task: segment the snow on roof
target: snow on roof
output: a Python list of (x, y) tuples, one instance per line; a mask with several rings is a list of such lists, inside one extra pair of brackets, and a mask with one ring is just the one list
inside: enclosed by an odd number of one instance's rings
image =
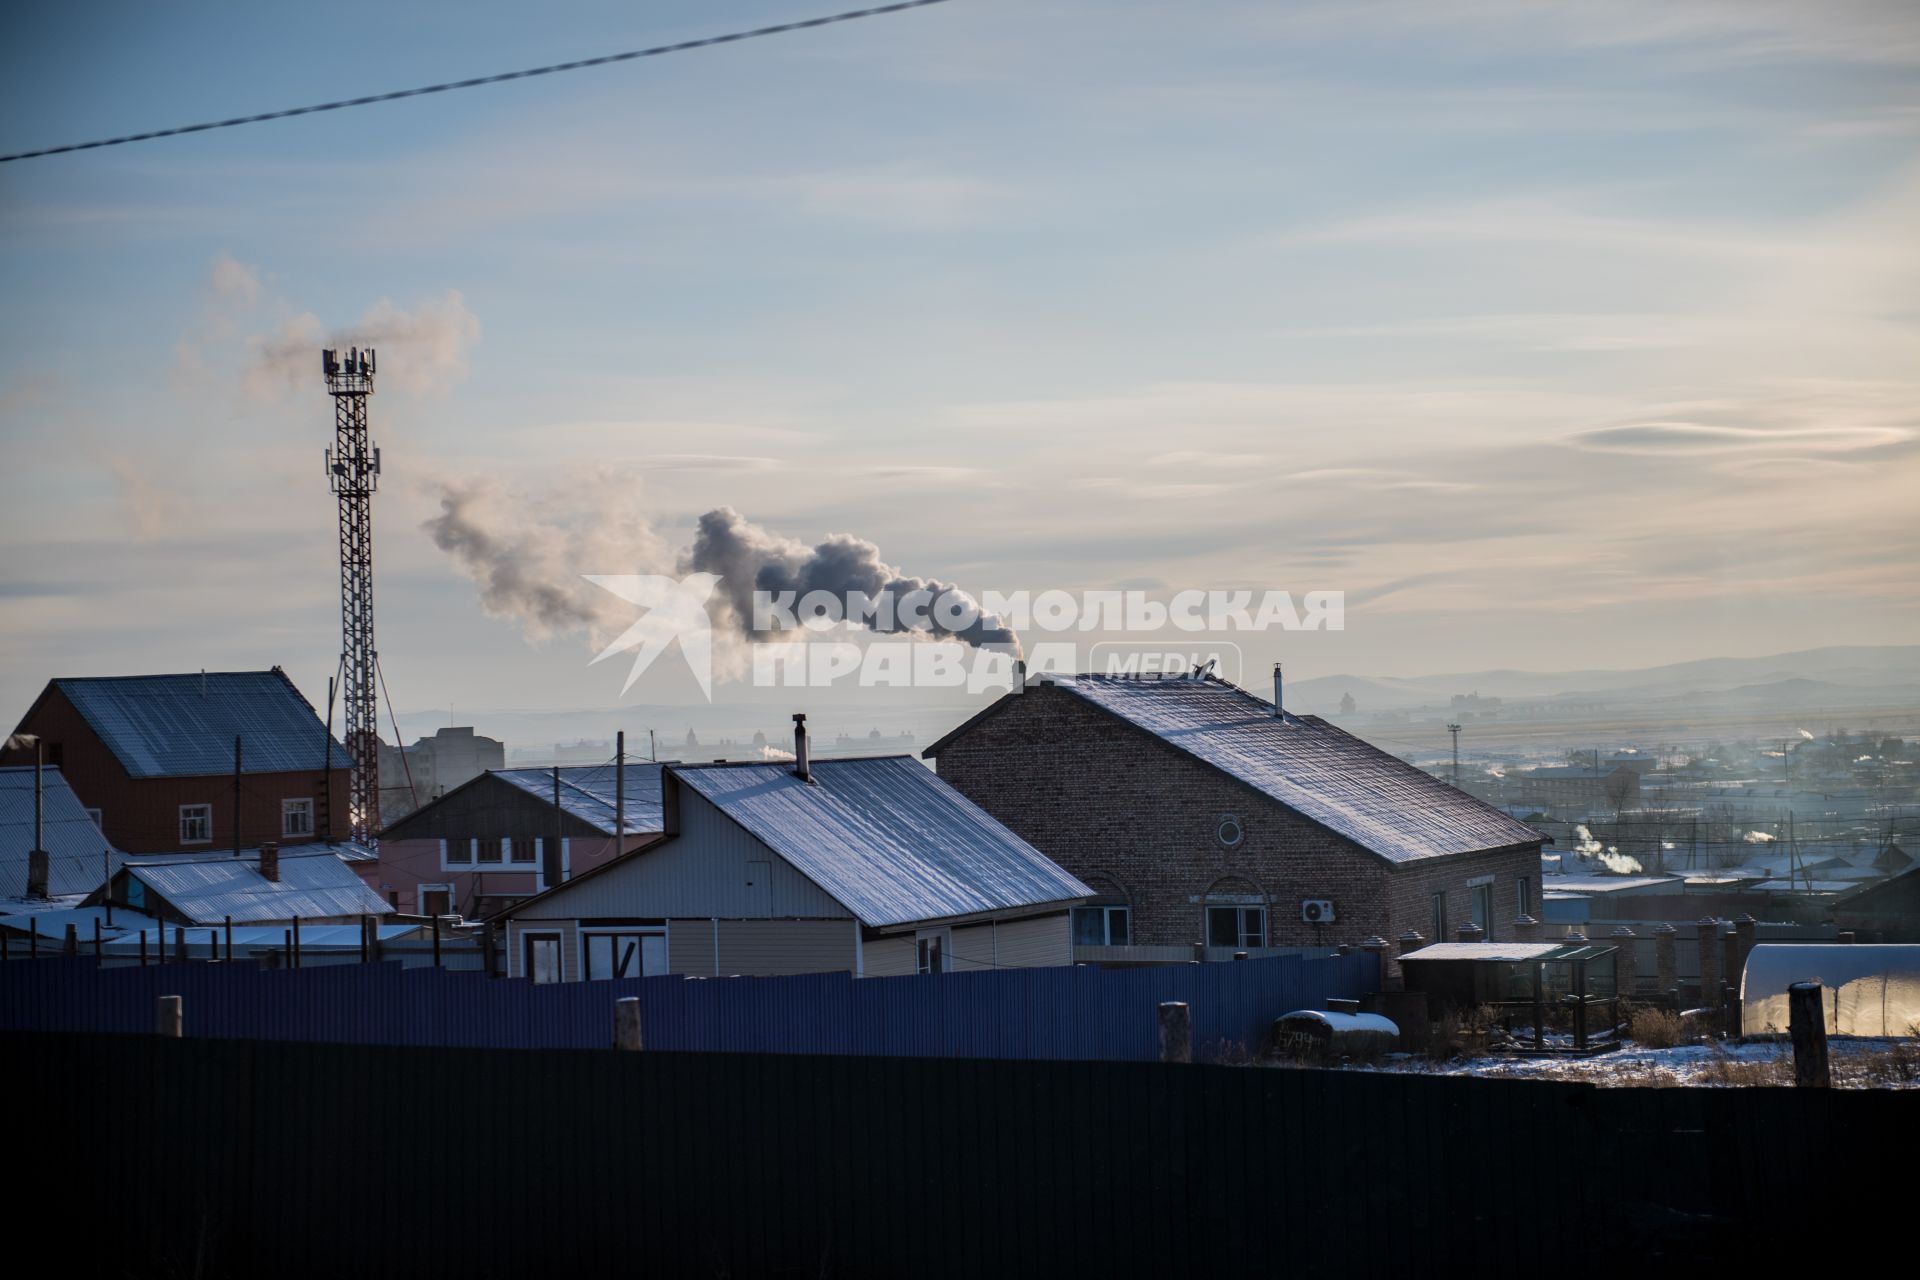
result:
[(313, 918), (393, 914), (393, 907), (365, 884), (351, 866), (324, 844), (314, 853), (298, 847), (280, 852), (278, 881), (268, 881), (259, 871), (257, 850), (238, 858), (203, 853), (193, 858), (129, 859), (126, 869), (197, 925), (221, 924), (229, 916), (237, 923)]
[(1309, 1020), (1322, 1022), (1337, 1031), (1360, 1031), (1377, 1032), (1392, 1036), (1400, 1034), (1396, 1023), (1381, 1015), (1369, 1013), (1342, 1013), (1308, 1009), (1293, 1011), (1283, 1015), (1282, 1020)]
[[(92, 891), (120, 865), (122, 855), (112, 848), (56, 766), (45, 766), (42, 771), (42, 845), (49, 854), (49, 894), (55, 896)], [(29, 853), (34, 843), (34, 767), (0, 767), (0, 898), (25, 895)]]
[(1418, 960), (1517, 962), (1549, 958), (1553, 953), (1563, 950), (1567, 944), (1559, 942), (1485, 942), (1473, 943), (1452, 942), (1431, 944), (1400, 957), (1401, 961)]
[(1582, 895), (1643, 891), (1663, 886), (1674, 886), (1682, 883), (1676, 876), (1550, 875), (1542, 878), (1546, 889)]
[(1753, 887), (1760, 892), (1839, 893), (1857, 887), (1857, 882), (1849, 880), (1816, 879), (1809, 881), (1798, 878), (1784, 878), (1764, 881)]
[(28, 909), (0, 917), (0, 926), (24, 933), (36, 929), (42, 938), (63, 939), (67, 924), (75, 925), (76, 935), (83, 947), (91, 943), (95, 920), (100, 922), (102, 938), (110, 940), (135, 929), (155, 926), (158, 922), (152, 917), (123, 906), (115, 906), (110, 910), (103, 906), (50, 907), (44, 910)]
[(1271, 703), (1221, 680), (1185, 678), (1147, 679), (1093, 675), (1054, 677), (1053, 686), (1118, 716), (1392, 862), (1403, 863), (1427, 857), (1542, 842), (1543, 835), (1514, 818), (1315, 716), (1274, 716)]
[(242, 739), (242, 772), (252, 774), (350, 767), (350, 761), (311, 706), (278, 667), (267, 671), (174, 674), (127, 677), (61, 678), (49, 683), (63, 694), (132, 777), (225, 775), (233, 771), (235, 737)]
[(814, 761), (811, 783), (802, 781), (788, 763), (672, 765), (673, 776), (701, 795), (821, 887), (866, 924), (875, 927), (1062, 902), (1089, 896), (1093, 892), (910, 756)]
[[(609, 835), (615, 834), (616, 791), (620, 781), (613, 765), (560, 766), (560, 809)], [(629, 762), (624, 769), (624, 822), (626, 834), (657, 833), (664, 829), (661, 789), (661, 765), (651, 762)], [(550, 804), (554, 796), (554, 767), (495, 770), (492, 775)]]

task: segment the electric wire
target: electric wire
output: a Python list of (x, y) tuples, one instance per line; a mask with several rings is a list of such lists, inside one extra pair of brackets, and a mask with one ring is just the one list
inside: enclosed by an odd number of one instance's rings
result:
[(941, 0), (900, 0), (900, 2), (618, 53), (442, 83), (230, 118), (1, 155), (2, 163), (122, 145), (339, 110), (562, 73), (727, 44), (911, 10), (945, 2)]

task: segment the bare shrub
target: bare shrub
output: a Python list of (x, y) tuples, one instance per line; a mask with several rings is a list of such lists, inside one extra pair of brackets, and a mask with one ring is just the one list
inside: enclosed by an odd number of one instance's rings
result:
[(1629, 1034), (1634, 1042), (1646, 1048), (1669, 1048), (1681, 1044), (1685, 1038), (1680, 1017), (1673, 1012), (1648, 1006), (1633, 1009), (1630, 1017)]

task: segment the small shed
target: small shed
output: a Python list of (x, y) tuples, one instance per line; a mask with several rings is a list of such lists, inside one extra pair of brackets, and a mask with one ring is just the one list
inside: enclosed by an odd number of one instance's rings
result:
[(1433, 1005), (1469, 1008), (1487, 1005), (1534, 1003), (1538, 979), (1538, 994), (1556, 1000), (1570, 994), (1607, 997), (1615, 995), (1615, 946), (1558, 942), (1435, 943), (1399, 957), (1407, 989), (1427, 992)]

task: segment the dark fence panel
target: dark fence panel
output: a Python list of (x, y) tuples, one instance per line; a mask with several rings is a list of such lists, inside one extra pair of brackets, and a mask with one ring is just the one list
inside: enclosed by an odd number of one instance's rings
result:
[[(57, 1250), (61, 1274), (519, 1276), (585, 1269), (616, 1275), (992, 1276), (1539, 1275), (1704, 1274), (1848, 1246), (1827, 1221), (1784, 1213), (1806, 1197), (1810, 1163), (1877, 1149), (1911, 1126), (1914, 1101), (1899, 1094), (1824, 1090), (1596, 1089), (1587, 1085), (1220, 1066), (868, 1057), (429, 1049), (97, 1035), (0, 1033), (0, 1050), (33, 1084), (9, 1128), (24, 1176), (12, 1202), (23, 1232)], [(1886, 1232), (1903, 1184), (1857, 1171), (1842, 1175), (1847, 1221)]]
[(1368, 955), (1317, 958), (1292, 957), (1126, 970), (1068, 967), (859, 979), (843, 973), (763, 978), (690, 979), (667, 977), (539, 986), (472, 973), (377, 964), (270, 970), (243, 965), (176, 964), (98, 969), (90, 959), (62, 957), (0, 964), (0, 1028), (14, 1030), (150, 1032), (158, 994), (182, 995), (188, 1036), (394, 1045), (514, 1048), (600, 1048), (610, 1043), (613, 1000), (640, 997), (647, 1044), (662, 1051), (771, 1052), (957, 1057), (1153, 1060), (1158, 1054), (1156, 1005), (1172, 999), (1191, 1004), (1196, 1049), (1204, 1059), (1257, 1049), (1268, 1026), (1282, 1013), (1360, 994), (1376, 985), (1376, 962)]

